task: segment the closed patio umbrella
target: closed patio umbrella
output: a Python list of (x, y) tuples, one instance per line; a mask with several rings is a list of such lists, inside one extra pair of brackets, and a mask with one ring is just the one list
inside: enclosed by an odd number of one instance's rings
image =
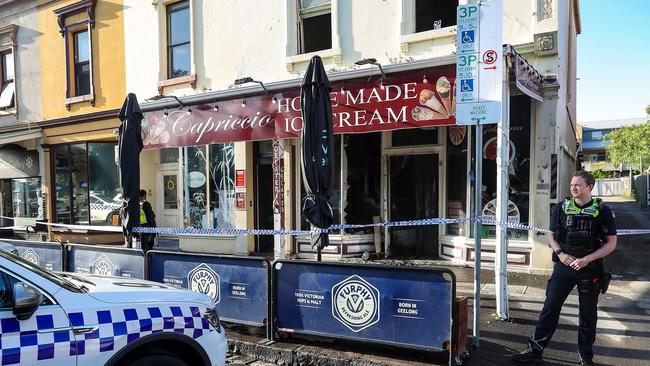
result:
[[(302, 212), (313, 226), (320, 228), (329, 228), (333, 222), (333, 213), (329, 201), (332, 192), (333, 158), (332, 110), (329, 96), (331, 88), (320, 56), (314, 56), (310, 61), (301, 85), (301, 102), (303, 125), (301, 136), (302, 174), (306, 192), (306, 196), (303, 201)], [(328, 233), (321, 233), (317, 241), (318, 257), (320, 262), (321, 250), (329, 244)]]
[(140, 172), (139, 155), (143, 147), (143, 142), (141, 134), (141, 122), (143, 118), (143, 114), (141, 111), (135, 94), (129, 93), (126, 98), (120, 111), (118, 116), (121, 121), (119, 128), (119, 175), (122, 192), (122, 206), (120, 210), (120, 214), (124, 233), (127, 246), (132, 246), (132, 242), (133, 228), (139, 224), (139, 206)]

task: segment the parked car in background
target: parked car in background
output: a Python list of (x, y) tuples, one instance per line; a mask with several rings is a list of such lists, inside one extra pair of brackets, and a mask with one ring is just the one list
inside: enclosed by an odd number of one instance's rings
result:
[(112, 199), (108, 197), (103, 196), (91, 193), (90, 196), (90, 208), (91, 224), (97, 224), (112, 225), (112, 216), (118, 213), (121, 203)]

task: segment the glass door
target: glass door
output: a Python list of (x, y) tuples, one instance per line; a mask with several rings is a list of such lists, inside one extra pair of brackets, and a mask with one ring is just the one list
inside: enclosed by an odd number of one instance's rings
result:
[[(396, 221), (413, 220), (438, 217), (438, 171), (439, 167), (437, 154), (412, 154), (388, 156), (388, 163), (389, 205), (388, 209), (390, 221)], [(433, 258), (438, 256), (438, 227), (434, 225), (395, 227), (388, 228), (390, 251), (391, 256), (402, 257)]]

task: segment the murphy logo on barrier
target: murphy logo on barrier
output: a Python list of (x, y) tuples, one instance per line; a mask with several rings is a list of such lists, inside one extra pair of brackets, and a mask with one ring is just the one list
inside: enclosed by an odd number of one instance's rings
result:
[(114, 276), (115, 272), (114, 271), (114, 264), (106, 255), (102, 254), (93, 262), (92, 267), (92, 273), (97, 275), (104, 276)]
[(353, 275), (338, 283), (332, 287), (332, 313), (335, 318), (347, 327), (354, 332), (358, 332), (378, 322), (380, 318), (379, 299), (380, 291), (358, 275)]
[(202, 263), (197, 266), (188, 273), (188, 286), (190, 290), (205, 294), (213, 298), (217, 305), (220, 301), (220, 276), (205, 263)]
[(31, 248), (29, 248), (23, 252), (21, 256), (24, 259), (36, 265), (39, 265), (40, 261), (40, 256)]

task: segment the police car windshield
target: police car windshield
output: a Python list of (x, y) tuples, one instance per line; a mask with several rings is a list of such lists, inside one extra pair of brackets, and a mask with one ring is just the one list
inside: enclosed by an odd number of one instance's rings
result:
[(42, 268), (18, 256), (0, 250), (0, 256), (21, 266), (34, 273), (70, 291), (77, 292), (84, 292), (83, 288), (50, 271)]

